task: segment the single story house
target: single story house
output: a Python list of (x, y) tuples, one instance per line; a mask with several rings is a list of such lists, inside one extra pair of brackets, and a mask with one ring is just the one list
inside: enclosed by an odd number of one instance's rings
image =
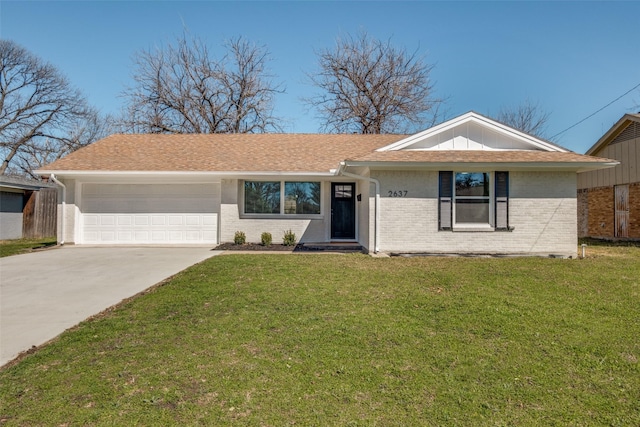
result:
[(414, 135), (308, 134), (283, 134), (113, 135), (81, 149), (37, 171), (40, 175), (52, 177), (61, 186), (59, 241), (78, 244), (214, 244), (232, 241), (236, 231), (244, 231), (248, 241), (259, 242), (262, 232), (271, 232), (276, 242), (288, 230), (294, 231), (300, 242), (357, 242), (370, 252), (483, 253), (577, 256), (576, 173), (614, 166), (616, 161), (577, 154), (554, 144), (523, 133), (474, 112), (470, 112)]
[(49, 237), (56, 235), (56, 193), (55, 184), (44, 182), (40, 182), (20, 177), (8, 176), (0, 176), (0, 240)]
[(640, 240), (640, 114), (624, 114), (585, 154), (592, 156), (604, 157), (616, 160), (620, 163), (613, 168), (582, 172), (578, 174), (578, 191), (579, 237), (588, 237), (606, 239), (619, 239)]

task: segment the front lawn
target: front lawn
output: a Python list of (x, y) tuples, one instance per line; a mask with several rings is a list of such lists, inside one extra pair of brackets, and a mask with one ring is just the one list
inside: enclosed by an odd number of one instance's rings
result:
[(0, 371), (0, 425), (92, 425), (415, 426), (419, 425), (458, 426), (640, 426), (640, 247), (589, 247), (587, 260), (446, 258), (373, 258), (363, 255), (228, 255), (216, 257), (191, 268), (158, 287), (84, 323), (19, 362)]
[(48, 238), (33, 239), (0, 240), (0, 257), (4, 257), (18, 254), (31, 252), (31, 251), (44, 248), (50, 246), (57, 245), (56, 237), (46, 237)]

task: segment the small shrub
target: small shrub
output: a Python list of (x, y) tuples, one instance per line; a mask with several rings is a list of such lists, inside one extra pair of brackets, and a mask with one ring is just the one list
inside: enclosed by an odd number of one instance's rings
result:
[(284, 246), (294, 246), (296, 243), (296, 235), (290, 230), (284, 232), (283, 241)]
[(240, 231), (236, 231), (234, 237), (234, 243), (237, 245), (242, 245), (246, 243), (246, 236), (244, 232)]
[(272, 237), (271, 233), (267, 232), (263, 232), (261, 235), (261, 244), (264, 246), (270, 246), (272, 243)]

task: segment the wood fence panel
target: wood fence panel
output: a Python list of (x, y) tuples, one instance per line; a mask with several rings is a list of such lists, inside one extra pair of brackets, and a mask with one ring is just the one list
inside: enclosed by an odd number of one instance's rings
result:
[(628, 231), (630, 209), (629, 208), (629, 185), (617, 185), (615, 188), (615, 237), (629, 237)]
[(57, 188), (43, 188), (42, 190), (30, 192), (32, 194), (26, 194), (27, 200), (23, 212), (23, 238), (42, 238), (56, 236), (57, 202)]

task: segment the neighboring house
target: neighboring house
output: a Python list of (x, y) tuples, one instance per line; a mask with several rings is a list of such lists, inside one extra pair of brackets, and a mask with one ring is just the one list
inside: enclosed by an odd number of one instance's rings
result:
[(56, 235), (56, 219), (57, 191), (54, 184), (39, 182), (18, 177), (0, 176), (0, 240), (47, 237)]
[(246, 232), (247, 241), (260, 242), (261, 232), (270, 232), (277, 242), (287, 229), (293, 231), (301, 242), (357, 242), (370, 252), (552, 254), (575, 256), (577, 252), (576, 173), (616, 165), (610, 160), (577, 154), (471, 112), (414, 135), (301, 134), (113, 135), (79, 150), (37, 171), (40, 175), (53, 176), (64, 186), (58, 240), (79, 244), (213, 244), (232, 241), (236, 231)]
[(578, 175), (579, 236), (609, 239), (631, 239), (640, 240), (640, 114), (626, 114), (612, 127), (587, 151), (586, 155), (604, 157), (619, 161), (619, 165), (609, 169), (584, 172)]

